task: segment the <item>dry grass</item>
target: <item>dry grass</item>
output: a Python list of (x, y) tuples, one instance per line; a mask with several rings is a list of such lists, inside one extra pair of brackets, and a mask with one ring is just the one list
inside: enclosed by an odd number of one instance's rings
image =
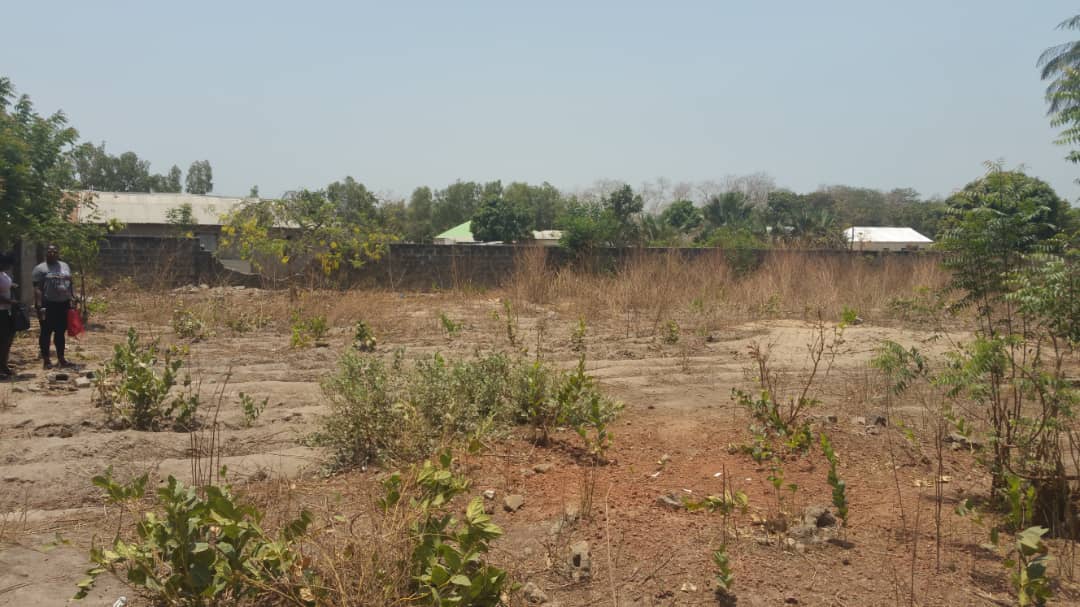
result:
[(947, 278), (935, 258), (899, 256), (868, 257), (839, 255), (822, 256), (793, 251), (770, 251), (758, 269), (739, 277), (718, 251), (688, 262), (676, 254), (634, 257), (615, 273), (590, 273), (567, 268), (556, 272), (540, 264), (535, 253), (523, 255), (518, 271), (506, 287), (507, 294), (519, 304), (543, 305), (558, 300), (570, 315), (592, 321), (623, 319), (630, 325), (655, 328), (668, 319), (678, 319), (682, 325), (710, 331), (723, 321), (776, 317), (815, 317), (838, 318), (845, 306), (875, 319), (889, 318), (889, 302), (895, 298), (909, 296), (919, 287), (940, 288)]
[(944, 284), (947, 276), (934, 257), (825, 255), (794, 251), (770, 251), (756, 269), (740, 276), (717, 250), (688, 261), (674, 252), (663, 255), (643, 253), (629, 259), (615, 272), (592, 272), (571, 268), (552, 268), (542, 247), (529, 247), (518, 256), (514, 275), (506, 279), (504, 287), (479, 295), (473, 287), (433, 293), (403, 293), (381, 289), (321, 290), (294, 288), (272, 291), (224, 287), (200, 290), (149, 291), (115, 290), (106, 294), (116, 312), (152, 327), (168, 327), (174, 310), (183, 306), (218, 334), (235, 334), (237, 325), (247, 325), (247, 331), (288, 329), (292, 316), (325, 316), (330, 326), (347, 331), (359, 320), (365, 320), (379, 336), (394, 337), (441, 334), (437, 316), (429, 313), (433, 308), (477, 318), (501, 309), (498, 300), (506, 297), (520, 313), (543, 308), (550, 317), (572, 322), (582, 317), (589, 323), (620, 323), (628, 336), (658, 335), (665, 323), (673, 319), (685, 331), (704, 334), (738, 322), (767, 318), (839, 318), (844, 307), (855, 309), (865, 319), (879, 322), (896, 316), (888, 304), (896, 298), (911, 297), (919, 287), (937, 288)]

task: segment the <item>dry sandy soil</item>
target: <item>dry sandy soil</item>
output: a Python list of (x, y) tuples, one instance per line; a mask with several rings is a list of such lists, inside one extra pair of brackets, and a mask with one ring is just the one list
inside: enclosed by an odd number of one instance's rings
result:
[[(987, 533), (952, 512), (959, 499), (984, 495), (989, 482), (966, 450), (945, 450), (940, 560), (935, 540), (934, 460), (929, 414), (914, 398), (893, 404), (886, 427), (854, 421), (884, 413), (883, 391), (866, 364), (883, 338), (940, 353), (945, 346), (923, 330), (872, 319), (847, 329), (834, 366), (817, 388), (816, 430), (828, 432), (837, 449), (851, 507), (847, 530), (791, 545), (755, 523), (783, 509), (797, 516), (809, 505), (830, 505), (826, 463), (819, 450), (783, 462), (785, 481), (799, 486), (776, 497), (767, 469), (728, 446), (748, 442), (748, 416), (731, 401), (731, 388), (753, 388), (748, 348), (755, 343), (771, 346), (772, 363), (795, 377), (804, 370), (813, 324), (800, 318), (736, 321), (705, 331), (683, 330), (677, 344), (662, 344), (649, 325), (611, 317), (590, 323), (588, 368), (604, 389), (627, 405), (616, 423), (609, 464), (598, 469), (592, 517), (554, 533), (554, 524), (579, 503), (585, 469), (576, 457), (577, 436), (563, 431), (552, 447), (539, 448), (519, 437), (498, 443), (472, 470), (474, 492), (494, 489), (495, 519), (507, 532), (496, 544), (492, 560), (508, 568), (516, 581), (534, 583), (560, 605), (989, 605), (1010, 604), (1010, 588), (999, 558), (982, 547)], [(110, 430), (87, 389), (49, 380), (32, 357), (35, 341), (21, 338), (15, 346), (19, 380), (0, 385), (0, 605), (65, 605), (87, 564), (86, 551), (93, 538), (110, 538), (116, 521), (89, 478), (111, 465), (120, 479), (148, 472), (157, 480), (171, 474), (190, 481), (189, 436), (184, 433)], [(242, 492), (288, 494), (280, 503), (318, 505), (343, 487), (373, 486), (379, 471), (359, 471), (323, 478), (323, 454), (303, 444), (326, 410), (319, 383), (350, 343), (353, 312), (329, 310), (334, 329), (320, 346), (295, 350), (282, 323), (237, 336), (220, 327), (215, 336), (191, 344), (188, 365), (207, 401), (221, 391), (222, 449), (231, 480)], [(370, 297), (362, 314), (374, 326), (382, 356), (401, 346), (410, 357), (435, 352), (468, 357), (476, 348), (508, 348), (504, 330), (491, 314), (501, 308), (492, 294), (473, 296), (384, 294)], [(124, 298), (113, 294), (114, 308), (74, 349), (73, 358), (89, 370), (97, 369), (130, 325), (174, 344), (167, 311), (178, 302), (206, 300), (206, 292), (184, 292), (123, 305)], [(716, 594), (710, 552), (721, 544), (721, 515), (668, 508), (657, 500), (664, 495), (699, 497), (720, 492), (723, 472), (731, 485), (749, 495), (749, 512), (734, 519), (739, 534), (728, 541), (736, 581), (730, 595)], [(534, 350), (541, 324), (543, 355), (567, 368), (574, 360), (569, 338), (577, 317), (556, 305), (521, 308), (519, 333)], [(228, 293), (228, 305), (280, 315), (289, 305), (285, 295), (248, 290)], [(583, 540), (591, 546), (591, 580), (574, 582), (565, 563), (569, 544)], [(104, 578), (84, 604), (100, 607), (125, 594), (134, 606), (148, 603), (117, 580)], [(1072, 559), (1060, 559), (1051, 572), (1059, 579), (1053, 604), (1077, 604), (1077, 586), (1065, 578)], [(270, 402), (255, 423), (247, 425), (238, 403), (239, 391)], [(459, 338), (449, 342), (437, 318), (442, 311), (466, 324)], [(524, 507), (510, 514), (500, 506), (510, 493), (523, 495)], [(541, 474), (532, 469), (545, 462), (553, 465)]]

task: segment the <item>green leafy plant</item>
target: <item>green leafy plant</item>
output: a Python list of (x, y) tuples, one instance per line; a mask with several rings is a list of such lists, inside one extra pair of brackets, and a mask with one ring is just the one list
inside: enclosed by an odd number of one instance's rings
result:
[(1030, 605), (1043, 606), (1052, 595), (1052, 591), (1047, 573), (1048, 565), (1051, 559), (1048, 548), (1041, 538), (1050, 531), (1043, 527), (1029, 527), (1020, 533), (1016, 539), (1014, 558), (1006, 558), (1003, 563), (1006, 568), (1015, 570), (1011, 575), (1012, 584), (1017, 593), (1017, 602), (1020, 607), (1025, 607)]
[(239, 396), (241, 408), (244, 415), (245, 422), (249, 427), (258, 419), (268, 404), (269, 398), (265, 398), (260, 402), (250, 395), (240, 391)]
[[(111, 359), (104, 364), (96, 380), (97, 402), (104, 406), (111, 421), (138, 430), (160, 430), (167, 426), (182, 430), (192, 428), (199, 403), (197, 395), (186, 394), (170, 398), (170, 390), (177, 384), (179, 371), (183, 364), (182, 350), (175, 348), (159, 349), (156, 341), (141, 345), (135, 328), (129, 328), (125, 342), (116, 345)], [(190, 380), (184, 378), (183, 387), (190, 387)]]
[(189, 309), (181, 307), (174, 310), (172, 321), (172, 327), (177, 336), (194, 341), (207, 338), (207, 328), (205, 322), (193, 311)]
[(447, 335), (448, 339), (452, 340), (458, 336), (462, 328), (462, 323), (456, 322), (452, 319), (444, 312), (440, 312), (439, 317), (440, 322)]
[(678, 324), (675, 320), (669, 320), (663, 325), (662, 342), (668, 345), (673, 345), (678, 343), (680, 338), (680, 328)]
[(603, 396), (596, 385), (595, 379), (586, 373), (585, 366), (586, 358), (582, 355), (573, 371), (563, 377), (555, 396), (565, 420), (583, 440), (587, 452), (597, 461), (603, 461), (607, 449), (611, 444), (613, 438), (607, 426), (622, 409), (622, 404)]
[(838, 465), (838, 459), (830, 441), (826, 434), (822, 433), (820, 436), (820, 442), (822, 450), (829, 464), (829, 470), (827, 478), (827, 482), (832, 488), (832, 503), (837, 510), (837, 514), (842, 520), (841, 526), (846, 527), (849, 512), (846, 494), (846, 482), (840, 478), (837, 471)]
[(723, 495), (708, 495), (700, 500), (684, 499), (683, 502), (689, 512), (703, 510), (710, 513), (715, 512), (719, 512), (724, 515), (730, 515), (737, 511), (745, 513), (749, 505), (748, 496), (744, 493), (740, 491), (725, 491)]
[(586, 340), (587, 326), (583, 318), (579, 318), (577, 323), (572, 331), (570, 340), (571, 344), (571, 350), (576, 353), (581, 354), (586, 352)]
[(376, 347), (377, 341), (373, 332), (366, 322), (360, 320), (356, 322), (354, 330), (353, 346), (357, 351), (364, 352), (374, 352)]
[(730, 566), (730, 559), (727, 553), (726, 545), (714, 551), (712, 555), (712, 559), (716, 570), (715, 580), (719, 589), (725, 592), (730, 591), (734, 583), (734, 574)]
[[(506, 572), (487, 563), (484, 558), (492, 542), (504, 533), (484, 511), (483, 498), (477, 497), (470, 501), (461, 520), (447, 513), (448, 506), (456, 496), (466, 491), (470, 484), (466, 478), (453, 472), (453, 460), (449, 452), (443, 452), (436, 463), (428, 460), (415, 472), (416, 494), (409, 501), (409, 509), (415, 513), (415, 521), (411, 527), (411, 546), (410, 564), (416, 600), (425, 606), (460, 605), (493, 606), (501, 604), (503, 591), (509, 581)], [(401, 473), (396, 473), (384, 481), (384, 495), (378, 502), (384, 513), (398, 506), (405, 493)]]
[(307, 318), (303, 318), (299, 311), (292, 313), (290, 328), (290, 346), (293, 348), (304, 348), (309, 346), (315, 341), (322, 339), (327, 333), (329, 328), (327, 322), (326, 317), (322, 315), (318, 315)]
[(858, 311), (845, 305), (842, 309), (841, 314), (841, 323), (846, 326), (850, 326), (859, 322), (859, 318)]
[(517, 347), (518, 343), (518, 318), (516, 313), (513, 309), (511, 302), (507, 299), (502, 300), (505, 323), (505, 329), (508, 341), (511, 347)]
[(302, 511), (299, 518), (286, 525), (279, 538), (273, 538), (260, 528), (261, 513), (255, 508), (237, 503), (227, 487), (207, 486), (201, 493), (169, 476), (166, 486), (157, 491), (157, 501), (163, 512), (147, 512), (136, 528), (136, 541), (116, 539), (109, 548), (93, 547), (89, 556), (95, 566), (88, 571), (88, 577), (79, 583), (76, 598), (84, 598), (102, 572), (122, 570), (128, 584), (144, 589), (162, 603), (196, 606), (237, 602), (241, 600), (272, 596), (295, 605), (313, 605), (315, 598), (313, 573), (304, 570), (296, 542), (312, 521), (310, 513)]

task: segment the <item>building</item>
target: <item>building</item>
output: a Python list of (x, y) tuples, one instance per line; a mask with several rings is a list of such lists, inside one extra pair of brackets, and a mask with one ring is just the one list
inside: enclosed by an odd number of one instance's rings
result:
[(222, 217), (246, 202), (255, 199), (176, 193), (153, 193), (79, 192), (80, 196), (92, 195), (92, 204), (81, 204), (77, 210), (75, 219), (97, 223), (104, 223), (115, 220), (125, 225), (121, 235), (162, 237), (179, 235), (179, 228), (169, 221), (169, 212), (189, 205), (194, 224), (187, 230), (198, 239), (203, 249), (210, 252), (217, 251), (222, 223)]
[[(436, 236), (433, 242), (436, 244), (502, 244), (500, 243), (482, 243), (475, 240), (471, 231), (471, 220), (451, 228)], [(538, 244), (542, 246), (557, 246), (562, 235), (561, 230), (535, 230), (532, 232), (533, 238), (532, 244)]]
[(926, 249), (934, 243), (931, 239), (908, 227), (852, 227), (845, 230), (844, 235), (850, 250), (883, 252), (888, 251), (916, 251)]

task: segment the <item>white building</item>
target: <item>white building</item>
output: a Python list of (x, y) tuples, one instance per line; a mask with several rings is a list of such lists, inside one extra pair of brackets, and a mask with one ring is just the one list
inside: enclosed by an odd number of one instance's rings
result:
[(850, 227), (844, 233), (849, 249), (856, 251), (915, 251), (925, 249), (934, 244), (932, 240), (909, 227)]

